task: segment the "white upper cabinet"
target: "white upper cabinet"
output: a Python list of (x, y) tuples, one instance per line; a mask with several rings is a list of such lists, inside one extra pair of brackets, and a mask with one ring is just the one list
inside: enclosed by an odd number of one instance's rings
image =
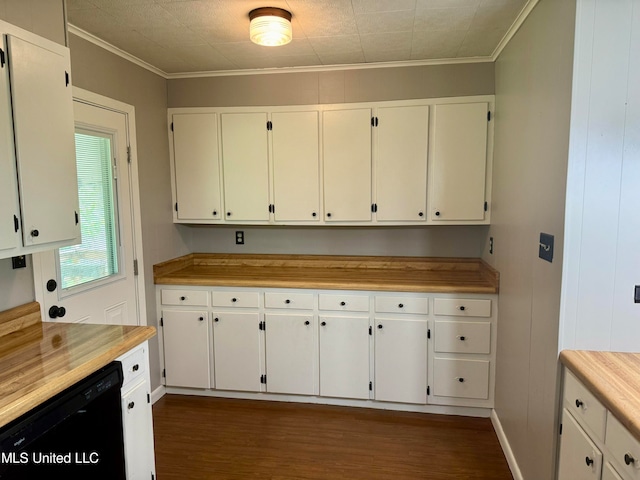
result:
[(223, 113), (221, 118), (223, 175), (224, 181), (225, 219), (232, 222), (245, 221), (259, 221), (268, 222), (270, 215), (267, 117), (267, 113)]
[(318, 221), (320, 217), (319, 143), (319, 111), (302, 111), (300, 112), (278, 112), (272, 114), (272, 143), (274, 186), (274, 217), (276, 222), (303, 221)]
[(377, 150), (375, 174), (376, 194), (376, 217), (378, 221), (396, 221), (403, 222), (426, 221), (428, 134), (429, 106), (379, 107), (376, 115), (377, 137)]
[(324, 220), (328, 222), (371, 222), (371, 173), (372, 169), (371, 152), (371, 108), (356, 109), (335, 110), (323, 112), (323, 151), (324, 173)]
[[(211, 113), (199, 114), (174, 114), (172, 118), (174, 165), (174, 182), (176, 206), (175, 211), (176, 220), (214, 220), (222, 218), (221, 192), (220, 187), (220, 171), (218, 147), (217, 114)], [(181, 160), (176, 162), (176, 157)]]
[(487, 156), (488, 102), (434, 105), (433, 110), (433, 125), (434, 129), (431, 164), (430, 205), (431, 221), (482, 221), (485, 217), (485, 195)]

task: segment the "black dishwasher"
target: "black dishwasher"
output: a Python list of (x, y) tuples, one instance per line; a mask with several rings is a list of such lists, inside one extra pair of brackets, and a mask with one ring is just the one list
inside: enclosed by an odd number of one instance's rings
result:
[(26, 480), (44, 478), (126, 480), (124, 454), (121, 404), (122, 368), (120, 362), (112, 362), (4, 427), (0, 432), (0, 480)]

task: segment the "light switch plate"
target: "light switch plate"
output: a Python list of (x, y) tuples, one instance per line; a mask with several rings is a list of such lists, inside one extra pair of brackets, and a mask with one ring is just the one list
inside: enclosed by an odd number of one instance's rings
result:
[(550, 234), (540, 233), (539, 250), (539, 258), (547, 261), (551, 263), (553, 261), (554, 243), (554, 236)]

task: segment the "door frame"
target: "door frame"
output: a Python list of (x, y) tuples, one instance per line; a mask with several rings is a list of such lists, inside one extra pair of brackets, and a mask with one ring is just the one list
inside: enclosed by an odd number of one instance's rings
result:
[[(146, 298), (143, 252), (139, 182), (138, 168), (135, 111), (134, 106), (73, 86), (73, 100), (86, 104), (113, 111), (125, 115), (126, 121), (128, 146), (130, 150), (130, 188), (133, 242), (133, 256), (137, 261), (137, 273), (134, 277), (136, 288), (136, 305), (139, 325), (147, 325)], [(44, 279), (42, 278), (39, 258), (37, 254), (32, 256), (32, 267), (34, 279), (34, 286), (36, 301), (40, 303), (41, 318), (46, 320), (48, 316), (44, 310)], [(133, 275), (133, 266), (129, 266), (132, 270)]]

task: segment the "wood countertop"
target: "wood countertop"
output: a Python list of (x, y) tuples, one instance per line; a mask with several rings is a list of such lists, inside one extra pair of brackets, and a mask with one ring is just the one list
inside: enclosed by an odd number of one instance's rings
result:
[(34, 302), (0, 313), (0, 427), (5, 425), (104, 366), (141, 343), (155, 335), (155, 327), (149, 327), (55, 323), (41, 322), (39, 304)]
[(630, 353), (588, 351), (572, 350), (563, 350), (560, 354), (560, 360), (600, 401), (629, 431), (633, 435), (640, 441), (640, 354)]
[(412, 292), (467, 293), (498, 294), (499, 273), (481, 259), (469, 258), (400, 257), (283, 255), (246, 255), (194, 253), (155, 265), (154, 270), (154, 280), (156, 284), (173, 285), (251, 287), (294, 288)]

